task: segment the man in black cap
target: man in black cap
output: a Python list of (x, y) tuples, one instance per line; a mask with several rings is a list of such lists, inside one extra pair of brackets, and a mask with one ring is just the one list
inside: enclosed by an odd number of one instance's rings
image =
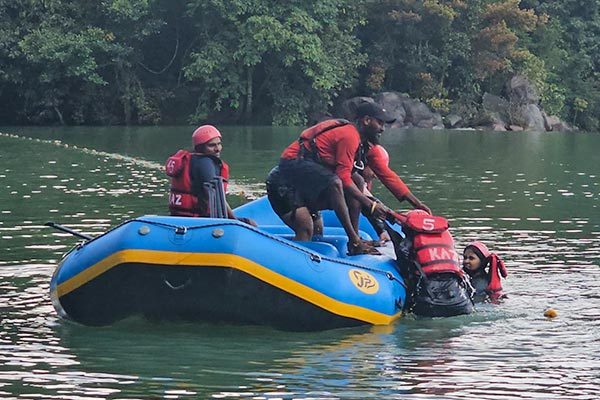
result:
[(364, 167), (364, 158), (361, 151), (361, 143), (378, 136), (383, 132), (386, 123), (392, 123), (395, 119), (376, 103), (367, 102), (357, 105), (355, 123), (339, 119), (332, 119), (321, 122), (303, 131), (298, 140), (289, 145), (283, 152), (278, 166), (272, 170), (267, 179), (267, 189), (268, 197), (273, 208), (283, 221), (295, 231), (295, 240), (310, 241), (313, 235), (322, 233), (319, 211), (325, 209), (333, 209), (337, 216), (349, 239), (348, 250), (349, 255), (364, 254), (378, 254), (377, 250), (360, 238), (355, 225), (350, 217), (346, 200), (354, 202), (368, 211), (369, 215), (379, 219), (384, 219), (389, 209), (380, 202), (370, 199), (357, 187), (352, 178), (353, 169)]

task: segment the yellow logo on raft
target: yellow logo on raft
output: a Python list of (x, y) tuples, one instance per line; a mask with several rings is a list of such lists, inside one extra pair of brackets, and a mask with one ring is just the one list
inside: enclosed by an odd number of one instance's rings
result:
[(350, 279), (355, 286), (361, 291), (366, 294), (374, 294), (378, 292), (379, 288), (378, 282), (374, 276), (367, 272), (362, 270), (355, 269), (351, 269), (348, 273)]

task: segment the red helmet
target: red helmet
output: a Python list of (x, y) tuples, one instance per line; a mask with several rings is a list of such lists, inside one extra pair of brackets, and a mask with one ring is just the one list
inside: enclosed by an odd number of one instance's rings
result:
[(204, 125), (197, 128), (194, 132), (192, 136), (192, 142), (194, 147), (205, 143), (217, 137), (221, 138), (221, 133), (214, 126), (210, 125)]
[(483, 260), (486, 260), (491, 254), (487, 246), (483, 243), (479, 241), (475, 241), (466, 246), (465, 250), (470, 247), (474, 248), (476, 254), (483, 256)]

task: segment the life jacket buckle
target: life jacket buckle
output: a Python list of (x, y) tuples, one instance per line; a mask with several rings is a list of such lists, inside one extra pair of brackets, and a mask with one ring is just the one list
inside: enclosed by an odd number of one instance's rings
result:
[(354, 161), (354, 168), (361, 171), (365, 169), (365, 163), (361, 160), (357, 161)]

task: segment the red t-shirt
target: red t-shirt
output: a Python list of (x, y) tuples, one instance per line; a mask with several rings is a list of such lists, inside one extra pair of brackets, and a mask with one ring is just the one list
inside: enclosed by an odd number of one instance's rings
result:
[(388, 190), (390, 190), (399, 201), (402, 201), (404, 196), (410, 192), (409, 188), (395, 172), (389, 168), (388, 161), (389, 163), (389, 157), (386, 150), (380, 145), (372, 145), (366, 155), (367, 160), (367, 164)]
[[(341, 180), (344, 187), (351, 186), (353, 182), (351, 177), (355, 156), (360, 143), (360, 134), (352, 124), (348, 124), (340, 127), (329, 130), (317, 136), (315, 140), (320, 159), (326, 166), (331, 168)], [(293, 159), (297, 158), (300, 147), (299, 143), (295, 141), (284, 150), (281, 156), (284, 159)]]

